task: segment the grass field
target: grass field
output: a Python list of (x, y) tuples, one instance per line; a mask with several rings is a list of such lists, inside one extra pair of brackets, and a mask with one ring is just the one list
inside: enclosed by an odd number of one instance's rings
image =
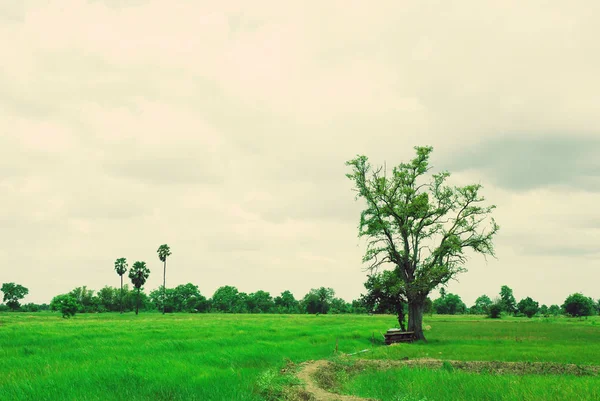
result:
[[(389, 347), (381, 345), (380, 333), (395, 325), (392, 316), (310, 315), (209, 315), (111, 314), (78, 315), (72, 319), (63, 319), (53, 313), (0, 313), (0, 400), (265, 400), (264, 388), (288, 361), (296, 363), (313, 359), (336, 359), (334, 352), (337, 340), (339, 353), (350, 353), (365, 349), (371, 350), (353, 357), (369, 359), (435, 358), (462, 361), (517, 361), (588, 365), (600, 364), (600, 319), (505, 319), (498, 321), (469, 316), (447, 317), (426, 317), (428, 344), (406, 344)], [(447, 369), (367, 369), (340, 376), (337, 391), (385, 400), (525, 400), (600, 399), (600, 380), (599, 376), (541, 375), (505, 375), (483, 374)], [(370, 340), (375, 333), (376, 344)]]

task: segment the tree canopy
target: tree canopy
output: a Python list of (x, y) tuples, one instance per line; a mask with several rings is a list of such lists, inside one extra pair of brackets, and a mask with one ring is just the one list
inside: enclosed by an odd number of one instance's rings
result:
[(18, 310), (20, 306), (20, 300), (24, 298), (29, 292), (27, 288), (19, 284), (17, 284), (10, 282), (12, 283), (3, 283), (0, 289), (4, 294), (3, 299), (7, 306), (13, 310)]
[(409, 307), (409, 330), (414, 331), (417, 339), (425, 339), (422, 328), (422, 317), (425, 299), (431, 290), (447, 282), (459, 273), (466, 271), (465, 266), (468, 258), (467, 249), (485, 255), (494, 255), (493, 239), (499, 228), (493, 218), (489, 218), (495, 206), (485, 204), (485, 199), (480, 193), (482, 185), (451, 186), (447, 183), (450, 173), (446, 171), (430, 174), (429, 160), (433, 147), (415, 147), (416, 157), (407, 163), (401, 163), (393, 168), (389, 175), (386, 167), (372, 167), (366, 156), (358, 156), (346, 163), (352, 170), (347, 176), (354, 184), (357, 199), (361, 199), (367, 204), (360, 217), (359, 236), (367, 238), (367, 248), (363, 258), (371, 273), (384, 265), (391, 265), (401, 284), (397, 289), (407, 300)]
[(578, 317), (581, 316), (592, 316), (595, 312), (595, 304), (592, 298), (587, 297), (580, 293), (574, 293), (567, 297), (562, 307), (567, 314)]

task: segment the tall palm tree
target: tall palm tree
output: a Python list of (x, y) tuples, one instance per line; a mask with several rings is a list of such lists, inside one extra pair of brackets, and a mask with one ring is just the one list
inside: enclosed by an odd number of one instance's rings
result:
[(163, 315), (165, 314), (166, 298), (166, 265), (167, 257), (171, 255), (170, 247), (166, 244), (164, 244), (159, 247), (157, 251), (159, 259), (163, 262), (164, 266), (163, 283)]
[(123, 276), (127, 271), (128, 265), (126, 259), (127, 258), (118, 258), (115, 262), (115, 270), (120, 277), (121, 279), (120, 305), (120, 312), (122, 315), (123, 311)]
[(129, 277), (137, 290), (138, 293), (136, 307), (136, 316), (139, 312), (140, 294), (141, 288), (145, 283), (149, 276), (150, 270), (146, 267), (146, 263), (142, 261), (135, 261), (129, 273)]

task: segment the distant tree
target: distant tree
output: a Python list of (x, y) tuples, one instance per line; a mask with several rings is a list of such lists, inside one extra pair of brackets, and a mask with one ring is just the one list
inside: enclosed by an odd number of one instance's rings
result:
[(500, 296), (502, 303), (503, 310), (506, 312), (515, 315), (518, 310), (516, 305), (516, 301), (513, 294), (513, 290), (509, 287), (507, 285), (503, 285), (500, 292)]
[(78, 312), (83, 313), (87, 313), (94, 312), (98, 311), (99, 303), (99, 299), (94, 296), (94, 291), (84, 286), (81, 287), (78, 287), (72, 290), (69, 294), (76, 299), (79, 306)]
[(183, 285), (179, 285), (173, 289), (166, 289), (166, 293), (163, 289), (162, 286), (150, 293), (150, 301), (156, 305), (157, 309), (162, 309), (163, 301), (167, 312), (187, 312), (192, 313), (203, 312), (207, 312), (210, 306), (210, 304), (206, 298), (200, 292), (197, 286), (190, 283)]
[(490, 318), (496, 319), (497, 318), (501, 318), (501, 314), (503, 310), (503, 304), (501, 300), (499, 299), (495, 299), (494, 301), (488, 308), (487, 316)]
[(437, 314), (450, 314), (448, 315), (462, 314), (466, 313), (466, 306), (459, 296), (455, 294), (449, 293), (445, 294), (443, 298), (441, 297), (433, 301), (433, 307)]
[(260, 290), (253, 293), (249, 294), (247, 303), (248, 307), (250, 313), (272, 313), (275, 307), (273, 299), (270, 294), (270, 293)]
[(142, 286), (146, 283), (150, 273), (150, 270), (146, 267), (146, 263), (142, 261), (135, 261), (129, 273), (129, 277), (132, 283), (137, 290), (136, 315), (138, 315), (141, 298), (141, 294), (140, 296)]
[(428, 296), (425, 300), (424, 305), (424, 313), (432, 315), (433, 313), (433, 302)]
[(128, 264), (127, 263), (126, 258), (118, 258), (115, 262), (115, 270), (120, 277), (121, 284), (120, 299), (120, 312), (122, 315), (123, 311), (123, 275), (127, 272), (128, 268)]
[(19, 310), (20, 305), (19, 300), (23, 299), (27, 295), (29, 291), (27, 288), (19, 284), (17, 284), (10, 282), (12, 283), (3, 283), (0, 290), (4, 293), (3, 300), (9, 308), (13, 311)]
[(237, 301), (234, 305), (232, 313), (240, 313), (244, 314), (246, 313), (250, 313), (249, 304), (249, 296), (247, 293), (243, 292), (239, 292), (237, 297)]
[(596, 305), (597, 313), (600, 314), (600, 299), (598, 299)]
[(344, 314), (351, 313), (352, 309), (352, 305), (341, 298), (334, 298), (331, 300), (330, 307), (330, 313), (335, 314)]
[(99, 311), (103, 312), (107, 311), (111, 312), (121, 310), (122, 301), (120, 302), (119, 290), (109, 286), (105, 286), (97, 292), (97, 296), (99, 301)]
[(535, 301), (531, 298), (529, 297), (525, 297), (527, 298), (522, 299), (517, 305), (518, 310), (522, 313), (529, 318), (533, 317), (538, 311), (539, 309), (539, 303)]
[[(170, 247), (166, 244), (162, 244), (164, 245), (160, 245), (157, 251), (159, 258), (163, 263), (164, 264), (163, 285), (163, 295), (167, 296), (166, 295), (165, 293), (166, 289), (166, 265), (167, 259), (171, 254)], [(165, 307), (163, 303), (163, 314), (165, 314)]]
[(564, 310), (568, 315), (577, 317), (584, 316), (590, 316), (595, 314), (595, 303), (592, 298), (587, 297), (580, 293), (575, 293), (568, 296), (562, 306)]
[(200, 292), (199, 287), (190, 283), (179, 285), (173, 289), (174, 306), (173, 307), (176, 312), (206, 312), (209, 306), (207, 300)]
[[(446, 283), (460, 273), (465, 271), (468, 250), (485, 255), (494, 255), (493, 239), (500, 228), (490, 216), (496, 206), (484, 204), (485, 200), (480, 193), (481, 185), (476, 184), (457, 187), (446, 184), (451, 173), (444, 171), (426, 177), (431, 170), (429, 160), (433, 147), (415, 147), (416, 157), (407, 163), (401, 163), (393, 168), (390, 175), (385, 167), (373, 168), (365, 156), (359, 156), (345, 163), (353, 169), (347, 176), (355, 185), (356, 196), (366, 201), (366, 207), (361, 214), (359, 226), (359, 236), (368, 238), (367, 249), (363, 258), (363, 263), (368, 263), (372, 274), (382, 265), (391, 264), (401, 283), (399, 290), (407, 300), (409, 313), (408, 330), (415, 332), (416, 339), (425, 340), (422, 325), (424, 302), (431, 291)], [(491, 224), (485, 228), (486, 220)]]
[(302, 304), (305, 311), (310, 314), (326, 314), (329, 310), (332, 302), (335, 295), (335, 291), (331, 288), (321, 287), (317, 289), (311, 289), (305, 296), (302, 301)]
[(211, 300), (212, 304), (212, 308), (214, 311), (226, 313), (234, 313), (239, 302), (239, 292), (237, 288), (233, 286), (222, 286), (215, 291)]
[(556, 316), (560, 314), (561, 314), (561, 309), (558, 305), (552, 304), (548, 309), (548, 313), (551, 315)]
[(351, 302), (352, 313), (357, 314), (363, 314), (367, 313), (367, 309), (364, 304), (360, 299), (356, 299)]
[(476, 299), (473, 310), (478, 314), (488, 314), (489, 307), (493, 304), (492, 300), (486, 295), (482, 295)]
[(291, 314), (299, 312), (299, 303), (291, 292), (287, 290), (285, 290), (278, 296), (274, 298), (274, 303), (278, 313), (282, 313)]
[(549, 316), (548, 307), (548, 306), (544, 304), (542, 305), (541, 305), (538, 312), (542, 315), (542, 316), (547, 317)]
[(440, 298), (444, 299), (446, 295), (446, 291), (444, 287), (441, 287), (439, 291)]
[(54, 297), (50, 304), (50, 309), (54, 311), (60, 311), (63, 318), (69, 318), (75, 315), (75, 314), (81, 307), (79, 303), (76, 298), (69, 294), (62, 294)]
[(361, 295), (361, 300), (369, 312), (379, 314), (392, 314), (396, 315), (400, 330), (406, 331), (405, 321), (407, 302), (400, 289), (402, 284), (397, 274), (392, 271), (384, 270), (384, 271), (368, 275), (367, 280), (364, 285), (368, 293)]

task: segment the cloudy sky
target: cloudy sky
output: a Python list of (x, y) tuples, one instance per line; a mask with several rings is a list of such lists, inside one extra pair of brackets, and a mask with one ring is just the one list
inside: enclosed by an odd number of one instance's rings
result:
[(155, 251), (165, 242), (173, 248), (167, 271), (168, 286), (192, 282), (208, 297), (221, 285), (233, 285), (248, 293), (261, 289), (276, 295), (289, 288), (299, 299), (311, 288), (327, 285), (348, 301), (360, 295), (365, 277), (360, 260), (366, 244), (356, 237), (361, 202), (355, 202), (344, 161), (365, 153), (374, 164), (395, 164), (412, 158), (414, 145), (433, 145), (432, 165), (452, 171), (452, 184), (482, 183), (486, 199), (498, 206), (495, 216), (502, 229), (496, 240), (497, 259), (471, 258), (464, 273), (448, 287), (470, 305), (481, 293), (494, 297), (504, 283), (513, 288), (517, 300), (528, 295), (545, 304), (560, 303), (573, 291), (599, 298), (600, 261), (600, 28), (597, 23), (600, 7), (597, 1), (562, 2), (520, 1), (221, 1), (112, 0), (0, 1), (0, 282), (18, 282), (31, 290), (25, 302), (48, 302), (53, 296), (83, 285), (93, 289), (120, 284), (112, 265), (117, 257), (146, 261), (152, 272), (146, 289), (156, 289), (162, 282), (162, 268)]

